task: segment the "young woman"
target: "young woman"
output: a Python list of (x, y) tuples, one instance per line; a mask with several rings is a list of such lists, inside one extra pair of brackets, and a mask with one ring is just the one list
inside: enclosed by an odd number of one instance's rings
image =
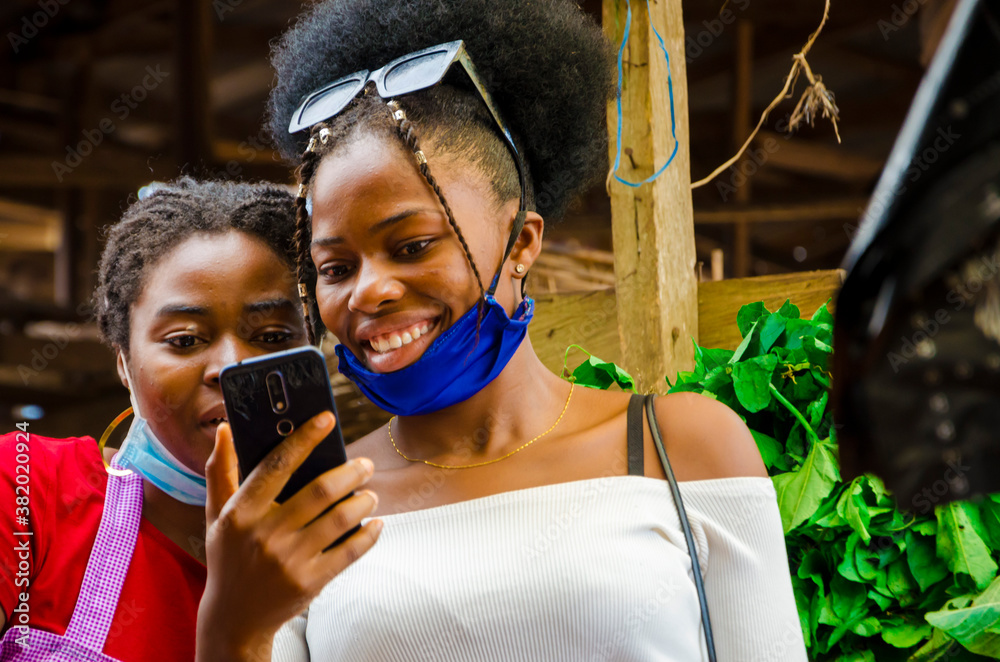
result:
[[(276, 52), (277, 85), (271, 99), (271, 128), (285, 154), (300, 160), (299, 269), (310, 306), (313, 295), (323, 324), (339, 338), (340, 370), (395, 418), (350, 447), (349, 453), (371, 457), (377, 469), (368, 487), (379, 494), (385, 529), (373, 551), (338, 576), (274, 641), (275, 660), (704, 660), (773, 660), (806, 660), (775, 495), (749, 430), (734, 412), (706, 396), (678, 394), (655, 399), (651, 427), (625, 394), (576, 388), (543, 367), (526, 333), (534, 309), (523, 283), (540, 251), (545, 221), (558, 219), (575, 195), (604, 173), (606, 146), (604, 110), (613, 86), (612, 54), (599, 29), (569, 0), (413, 0), (331, 0), (315, 5), (284, 38)], [(686, 507), (686, 528), (653, 440), (661, 434)], [(701, 591), (710, 616), (713, 644), (703, 623)]]
[[(243, 570), (240, 562), (205, 564), (206, 500), (213, 525), (221, 514), (212, 504), (227, 499), (259, 514), (254, 531), (263, 543), (285, 540), (301, 549), (302, 562), (320, 564), (322, 549), (340, 535), (326, 517), (314, 520), (331, 501), (302, 498), (278, 506), (272, 501), (291, 471), (333, 426), (327, 413), (318, 427), (297, 431), (237, 492), (230, 439), (223, 433), (212, 485), (206, 486), (205, 469), (225, 414), (218, 378), (221, 367), (237, 360), (305, 344), (305, 331), (292, 272), (292, 197), (280, 188), (265, 184), (201, 183), (185, 178), (133, 204), (110, 232), (101, 261), (95, 303), (97, 321), (105, 340), (118, 354), (118, 371), (131, 396), (134, 419), (125, 441), (107, 470), (93, 438), (50, 439), (16, 432), (0, 438), (0, 492), (3, 504), (2, 567), (18, 570), (0, 578), (0, 605), (6, 634), (0, 645), (0, 660), (192, 660), (195, 656), (197, 619), (210, 625), (220, 612), (238, 614), (239, 607), (220, 602), (219, 589), (234, 583), (227, 570)], [(371, 512), (372, 499), (362, 493), (333, 510), (349, 527)], [(326, 476), (341, 480), (344, 493), (361, 485), (366, 474), (366, 461), (346, 465)], [(268, 581), (264, 560), (257, 563), (260, 596), (284, 589), (285, 583)], [(331, 552), (317, 582), (343, 568), (344, 551)], [(364, 531), (342, 546), (358, 557), (372, 542)], [(298, 526), (264, 531), (260, 525), (270, 513)], [(286, 557), (282, 569), (291, 577), (298, 566)], [(308, 597), (308, 586), (295, 589)]]

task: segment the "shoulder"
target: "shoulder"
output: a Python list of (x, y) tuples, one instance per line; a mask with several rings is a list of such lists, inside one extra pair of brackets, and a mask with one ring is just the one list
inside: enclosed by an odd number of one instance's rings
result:
[(0, 434), (0, 450), (5, 453), (13, 451), (25, 451), (24, 445), (35, 457), (42, 456), (56, 458), (76, 458), (92, 456), (99, 457), (97, 450), (97, 443), (91, 436), (60, 438), (53, 438), (31, 433), (16, 431)]
[[(7, 474), (15, 471), (15, 465), (24, 465), (32, 476), (32, 483), (50, 476), (61, 484), (73, 480), (73, 476), (86, 477), (103, 467), (97, 447), (97, 442), (91, 437), (52, 438), (15, 431), (0, 436), (0, 472)], [(90, 480), (92, 483), (100, 481)]]
[[(767, 477), (767, 472), (749, 428), (735, 411), (712, 398), (697, 393), (683, 392), (658, 397), (655, 401), (655, 410), (667, 454), (678, 480), (686, 481), (736, 477)], [(647, 440), (646, 458), (652, 458), (646, 465), (646, 475), (663, 476), (662, 469), (651, 436)]]

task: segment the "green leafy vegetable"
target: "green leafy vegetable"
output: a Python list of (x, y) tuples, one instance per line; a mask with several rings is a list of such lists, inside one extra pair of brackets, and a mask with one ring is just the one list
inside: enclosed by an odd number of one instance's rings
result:
[(785, 532), (793, 529), (814, 514), (823, 500), (827, 498), (836, 486), (839, 476), (835, 458), (830, 444), (822, 441), (813, 445), (804, 462), (798, 469), (775, 476), (773, 480), (777, 494), (779, 507)]
[[(835, 426), (828, 408), (833, 327), (833, 317), (824, 304), (808, 319), (802, 319), (799, 309), (787, 301), (773, 314), (760, 301), (742, 307), (736, 321), (743, 339), (736, 351), (695, 346), (695, 369), (678, 374), (669, 392), (698, 392), (730, 406), (747, 422), (777, 493), (799, 617), (811, 661), (818, 662), (961, 662), (1000, 658), (1000, 494), (982, 500), (936, 506), (929, 499), (923, 512), (900, 511), (878, 477), (865, 475), (844, 483), (839, 474)], [(635, 390), (634, 380), (620, 367), (587, 354), (588, 359), (571, 371), (573, 381), (587, 386)]]

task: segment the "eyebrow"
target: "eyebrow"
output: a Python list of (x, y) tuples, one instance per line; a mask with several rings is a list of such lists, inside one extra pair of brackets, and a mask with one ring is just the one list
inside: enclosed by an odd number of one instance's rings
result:
[[(375, 223), (368, 228), (369, 235), (374, 235), (399, 222), (405, 219), (419, 214), (428, 213), (439, 213), (435, 210), (418, 208), (419, 209), (409, 209), (392, 215)], [(327, 246), (340, 244), (344, 242), (343, 238), (334, 236), (315, 239), (311, 242), (311, 246)]]
[(274, 299), (246, 304), (244, 307), (244, 312), (249, 314), (261, 312), (267, 313), (272, 312), (294, 312), (297, 310), (292, 301), (284, 297), (280, 297)]
[[(262, 312), (266, 313), (276, 311), (287, 311), (294, 312), (296, 308), (292, 301), (284, 297), (280, 297), (272, 299), (245, 304), (243, 309), (246, 314), (258, 313)], [(205, 317), (209, 316), (209, 311), (206, 307), (184, 304), (168, 304), (158, 310), (156, 317), (168, 317), (174, 315), (181, 315)]]
[(208, 311), (205, 307), (181, 304), (169, 304), (164, 306), (156, 313), (156, 317), (167, 317), (173, 315), (208, 316)]

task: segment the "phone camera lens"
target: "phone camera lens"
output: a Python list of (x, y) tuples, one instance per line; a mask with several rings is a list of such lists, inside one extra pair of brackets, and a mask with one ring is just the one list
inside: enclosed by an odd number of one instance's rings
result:
[(284, 376), (280, 371), (273, 371), (268, 374), (265, 379), (266, 386), (272, 409), (275, 413), (283, 413), (288, 407), (287, 395)]

